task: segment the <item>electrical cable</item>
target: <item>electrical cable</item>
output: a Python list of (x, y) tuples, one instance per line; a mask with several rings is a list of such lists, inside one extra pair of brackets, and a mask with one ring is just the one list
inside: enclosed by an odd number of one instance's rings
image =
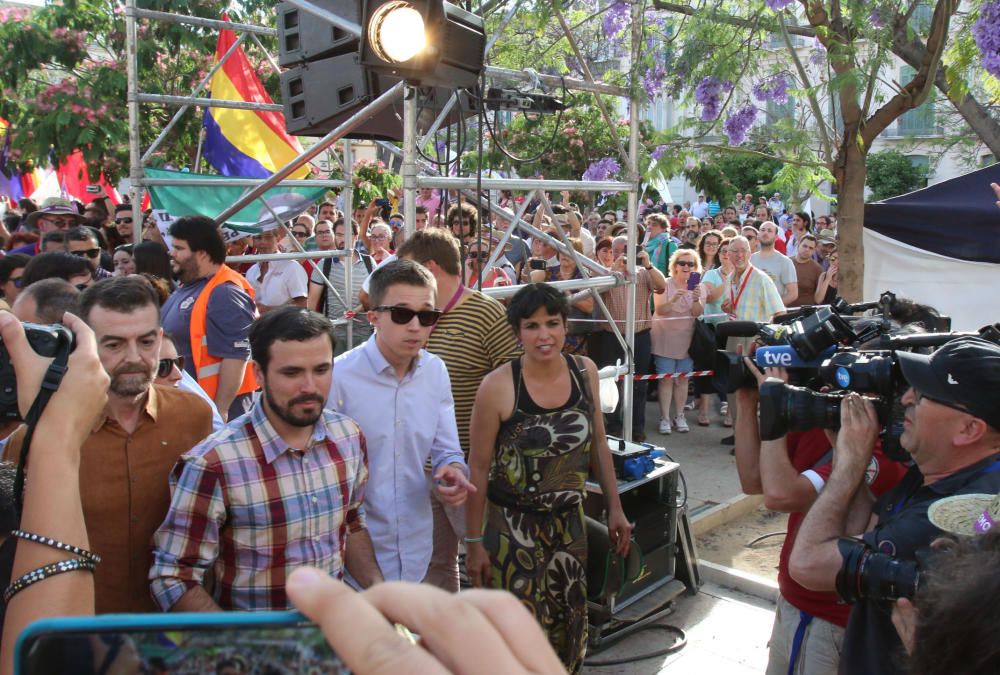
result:
[[(564, 109), (558, 111), (551, 138), (543, 149), (535, 157), (522, 158), (513, 154), (499, 138), (499, 133), (494, 131), (488, 120), (488, 116), (483, 118), (492, 136), (494, 147), (514, 162), (523, 163), (534, 163), (551, 150), (560, 129)], [(498, 131), (502, 130), (501, 124), (498, 120), (497, 113), (501, 111), (494, 111), (494, 123)], [(562, 76), (563, 99), (567, 100), (568, 94), (565, 83), (565, 76)], [(485, 98), (480, 91), (479, 104), (480, 109), (485, 108)], [(575, 102), (575, 97), (570, 96), (571, 100), (567, 103), (566, 108), (571, 107)]]
[[(661, 624), (651, 624), (620, 638), (623, 640), (646, 631), (655, 629), (669, 632), (677, 635), (678, 639), (668, 647), (642, 654), (614, 659), (599, 660), (585, 659), (583, 665), (591, 667), (601, 667), (621, 665), (667, 655), (683, 649), (687, 644), (687, 637), (685, 632), (676, 626)], [(629, 622), (625, 627), (632, 625), (637, 622)]]
[(688, 502), (688, 489), (683, 472), (680, 468), (680, 463), (675, 461), (664, 449), (663, 456), (667, 460), (678, 464), (678, 469), (677, 469), (680, 479), (683, 497), (683, 500), (676, 500), (676, 506), (678, 509), (682, 509), (686, 507)]

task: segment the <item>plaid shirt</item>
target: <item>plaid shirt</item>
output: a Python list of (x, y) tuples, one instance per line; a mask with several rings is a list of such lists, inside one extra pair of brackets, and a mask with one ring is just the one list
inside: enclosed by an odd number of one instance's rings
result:
[[(785, 310), (780, 294), (775, 284), (767, 274), (758, 268), (748, 265), (746, 273), (739, 278), (734, 272), (729, 279), (729, 285), (725, 292), (724, 299), (738, 300), (733, 310), (737, 321), (770, 322), (774, 315)], [(751, 275), (749, 279), (745, 278), (747, 274)]]
[(168, 611), (189, 589), (203, 583), (206, 571), (214, 571), (213, 597), (223, 609), (274, 610), (290, 608), (285, 592), (285, 581), (291, 570), (303, 565), (313, 565), (341, 578), (346, 535), (365, 529), (362, 501), (368, 476), (366, 443), (357, 424), (350, 418), (326, 409), (315, 427), (309, 446), (304, 452), (288, 448), (267, 419), (260, 401), (251, 410), (180, 457), (170, 477), (171, 508), (154, 538), (154, 559), (150, 574), (152, 595), (161, 608)]

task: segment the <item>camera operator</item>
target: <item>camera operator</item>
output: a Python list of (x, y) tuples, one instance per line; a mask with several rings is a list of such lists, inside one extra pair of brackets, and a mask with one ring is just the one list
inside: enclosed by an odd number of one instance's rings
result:
[[(790, 672), (812, 675), (836, 673), (840, 659), (841, 645), (850, 610), (834, 593), (812, 591), (803, 587), (790, 577), (788, 567), (789, 557), (805, 513), (817, 499), (832, 471), (832, 446), (836, 441), (836, 432), (816, 428), (803, 432), (794, 432), (773, 441), (760, 441), (757, 408), (760, 395), (758, 388), (742, 388), (735, 394), (738, 413), (735, 434), (737, 467), (743, 491), (748, 494), (763, 494), (767, 509), (789, 513), (788, 530), (779, 558), (777, 609), (769, 645), (768, 675), (780, 675)], [(905, 467), (889, 459), (876, 447), (865, 474), (874, 494), (882, 494), (895, 485), (905, 471)], [(767, 368), (763, 375), (748, 357), (743, 360), (760, 384), (773, 377), (788, 382), (788, 374), (785, 368)]]
[[(900, 369), (910, 387), (901, 398), (906, 414), (900, 442), (916, 462), (896, 487), (875, 501), (862, 482), (871, 460), (873, 443), (880, 426), (873, 402), (853, 392), (844, 399), (841, 409), (841, 427), (835, 447), (833, 471), (823, 490), (807, 514), (793, 548), (789, 566), (792, 577), (808, 589), (834, 591), (845, 559), (838, 538), (863, 532), (863, 544), (873, 550), (888, 554), (900, 561), (914, 561), (942, 531), (928, 519), (928, 507), (941, 498), (959, 494), (1000, 492), (1000, 409), (995, 405), (1000, 396), (1000, 346), (976, 337), (960, 337), (949, 342), (929, 356), (897, 351)], [(845, 635), (840, 673), (894, 673), (901, 672), (901, 643), (890, 619), (890, 605), (877, 597), (861, 597), (853, 607)]]

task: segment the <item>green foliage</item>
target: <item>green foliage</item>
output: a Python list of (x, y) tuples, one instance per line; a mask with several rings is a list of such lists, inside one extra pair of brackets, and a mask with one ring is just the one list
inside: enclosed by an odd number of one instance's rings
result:
[[(751, 154), (720, 152), (706, 154), (700, 163), (684, 172), (689, 181), (700, 191), (719, 199), (720, 203), (726, 204), (734, 202), (736, 193), (766, 194), (771, 191), (773, 179), (782, 166), (780, 161)], [(762, 152), (770, 152), (769, 148), (755, 148)]]
[[(128, 129), (124, 5), (114, 0), (65, 0), (32, 10), (0, 9), (0, 45), (0, 80), (3, 84), (0, 114), (12, 123), (12, 159), (20, 164), (47, 164), (50, 156), (63, 157), (77, 148), (112, 181), (128, 172)], [(212, 66), (218, 31), (153, 21), (138, 22), (139, 89), (144, 93), (187, 96)], [(191, 166), (195, 154), (201, 119), (199, 110), (188, 110), (152, 159), (151, 165)], [(219, 19), (222, 6), (211, 0), (139, 0), (141, 8)], [(177, 110), (176, 106), (145, 105), (141, 106), (141, 146), (148, 147)], [(245, 51), (272, 95), (277, 89), (277, 79), (258, 50), (245, 46)], [(241, 15), (233, 20), (271, 20), (271, 10), (258, 0), (241, 3)]]
[(871, 191), (870, 201), (879, 201), (907, 193), (925, 186), (927, 178), (927, 167), (914, 165), (909, 158), (895, 150), (888, 150), (869, 154), (866, 160), (867, 174), (867, 184)]

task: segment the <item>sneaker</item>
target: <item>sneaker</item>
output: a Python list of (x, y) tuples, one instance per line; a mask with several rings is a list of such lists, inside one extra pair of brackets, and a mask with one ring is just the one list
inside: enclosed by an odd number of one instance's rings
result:
[(685, 433), (689, 432), (689, 428), (686, 419), (683, 415), (678, 415), (674, 420), (674, 425), (680, 433)]
[(659, 423), (658, 430), (660, 434), (669, 435), (672, 433), (671, 423), (669, 419), (661, 418)]

